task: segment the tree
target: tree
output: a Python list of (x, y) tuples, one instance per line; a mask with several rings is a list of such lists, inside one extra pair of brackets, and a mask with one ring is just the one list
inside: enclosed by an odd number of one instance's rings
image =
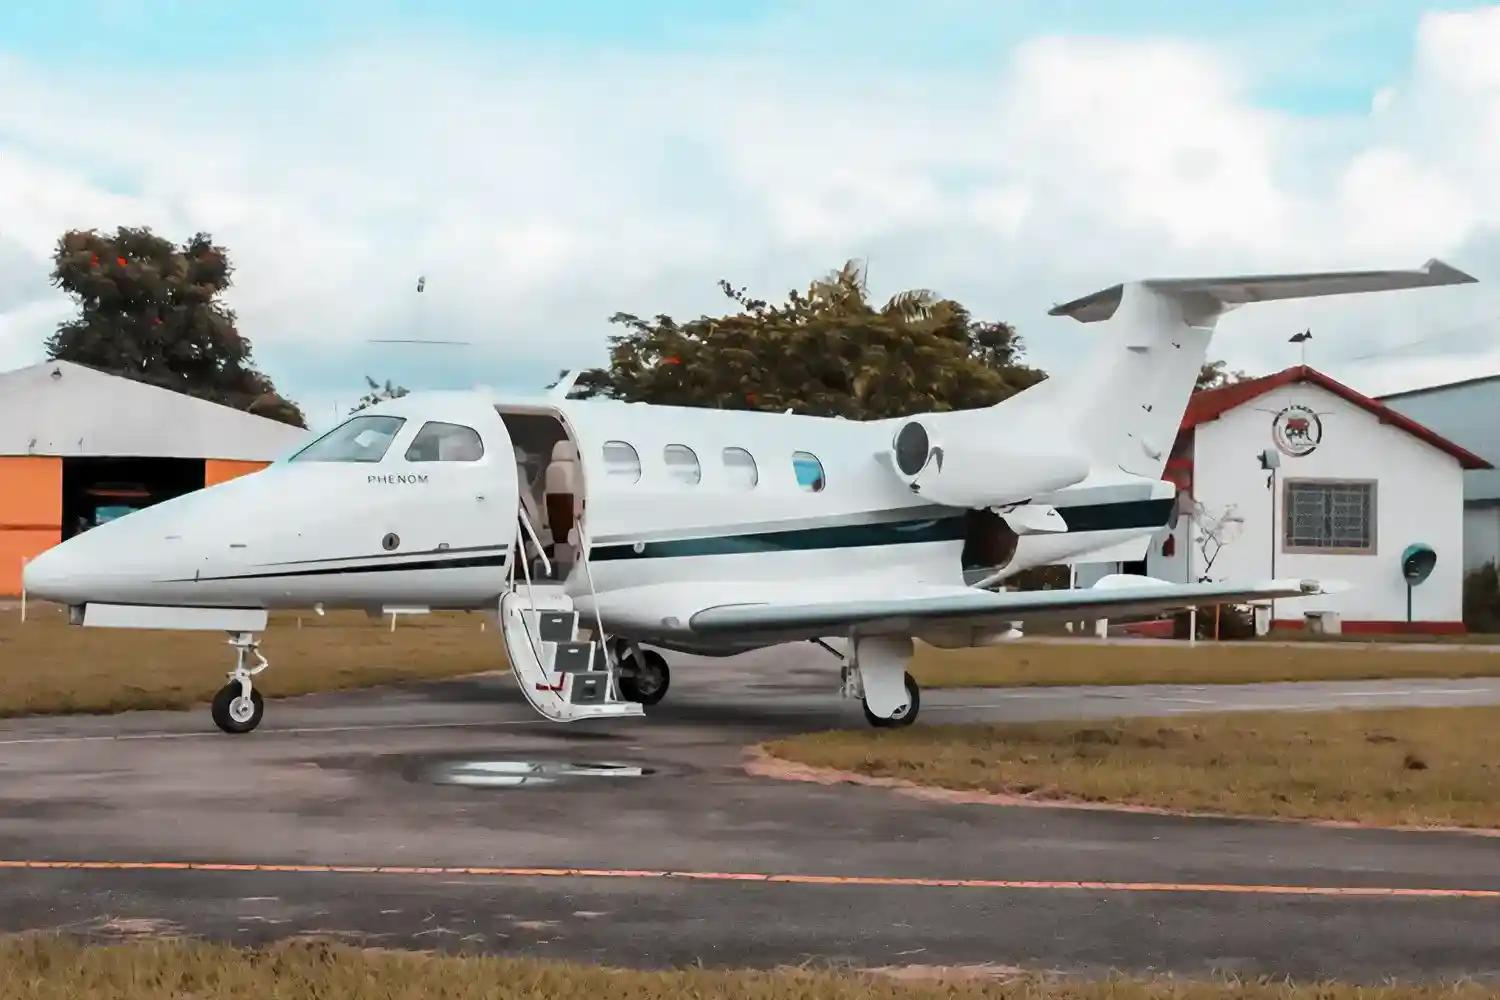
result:
[(393, 384), (389, 378), (382, 385), (366, 374), (367, 392), (349, 412), (354, 413), (381, 402), (403, 397), (410, 392), (406, 387)]
[(1195, 391), (1218, 388), (1227, 385), (1243, 382), (1252, 379), (1247, 373), (1241, 370), (1226, 371), (1226, 363), (1222, 360), (1216, 360), (1202, 365), (1194, 387)]
[(1238, 512), (1236, 504), (1230, 504), (1220, 510), (1211, 509), (1196, 500), (1193, 505), (1192, 520), (1197, 529), (1197, 543), (1200, 551), (1199, 582), (1209, 582), (1211, 569), (1223, 547), (1240, 536), (1244, 528), (1244, 517)]
[(901, 292), (878, 308), (868, 301), (862, 268), (852, 261), (801, 291), (791, 291), (784, 303), (770, 304), (723, 280), (718, 284), (736, 311), (721, 317), (705, 316), (683, 323), (663, 314), (650, 319), (619, 312), (610, 320), (627, 331), (610, 339), (610, 367), (582, 373), (577, 386), (588, 393), (662, 404), (792, 412), (863, 419), (990, 405), (1043, 379), (1045, 374), (1021, 363), (1022, 342), (1010, 324), (975, 320), (961, 304), (924, 289)]
[(300, 408), (277, 392), (270, 378), (255, 369), (250, 342), (237, 331), (235, 314), (218, 299), (231, 283), (232, 268), (225, 250), (206, 233), (198, 233), (180, 247), (144, 228), (121, 227), (111, 236), (91, 230), (69, 230), (57, 241), (51, 282), (74, 297), (80, 308), (80, 316), (59, 326), (45, 344), (49, 358), (70, 361), (234, 407), (297, 426), (306, 426)]

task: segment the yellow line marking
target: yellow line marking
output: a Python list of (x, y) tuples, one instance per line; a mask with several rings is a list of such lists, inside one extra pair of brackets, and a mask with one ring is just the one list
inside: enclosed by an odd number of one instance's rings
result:
[(1500, 889), (1156, 882), (1081, 880), (948, 879), (923, 877), (818, 875), (812, 874), (540, 867), (434, 866), (244, 863), (162, 861), (50, 860), (0, 860), (0, 870), (190, 871), (234, 873), (350, 874), (446, 876), (463, 875), (490, 878), (572, 878), (665, 879), (710, 882), (747, 882), (817, 886), (848, 886), (914, 888), (958, 888), (1143, 893), (1180, 893), (1378, 898), (1471, 899), (1500, 900)]

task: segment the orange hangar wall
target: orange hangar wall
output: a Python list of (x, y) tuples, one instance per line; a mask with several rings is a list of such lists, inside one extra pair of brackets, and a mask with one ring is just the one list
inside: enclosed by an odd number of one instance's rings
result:
[(20, 594), (23, 562), (60, 541), (62, 525), (62, 487), (63, 465), (61, 458), (48, 456), (0, 456), (0, 596)]
[(261, 470), (269, 464), (265, 462), (213, 459), (206, 459), (204, 474), (205, 486), (211, 486)]

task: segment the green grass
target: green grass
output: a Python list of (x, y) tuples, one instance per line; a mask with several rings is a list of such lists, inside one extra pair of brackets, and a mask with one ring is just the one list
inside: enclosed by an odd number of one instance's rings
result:
[(1071, 723), (929, 726), (889, 731), (836, 731), (797, 736), (767, 745), (773, 755), (811, 765), (953, 789), (1018, 794), (1042, 800), (1061, 799), (1243, 815), (1355, 821), (1386, 825), (1500, 827), (1500, 707), (1299, 713), (1235, 713)]
[(919, 643), (910, 672), (925, 687), (1100, 685), (1157, 683), (1216, 684), (1309, 680), (1500, 677), (1500, 651), (1461, 646), (1440, 650), (1375, 647), (1360, 643), (1311, 642), (1292, 645), (1272, 645), (1253, 642), (1180, 644), (1120, 641), (1107, 644), (1082, 640), (1045, 642), (1019, 640), (995, 646), (945, 650)]
[(1492, 989), (1474, 983), (1361, 987), (1333, 984), (1293, 985), (1289, 983), (1116, 978), (1094, 982), (1027, 976), (991, 979), (956, 978), (914, 981), (862, 973), (790, 969), (767, 971), (689, 969), (653, 972), (529, 960), (360, 950), (334, 944), (304, 943), (250, 950), (176, 940), (92, 946), (49, 935), (0, 939), (0, 1000), (165, 1000), (179, 998), (366, 1000), (409, 1000), (468, 997), (496, 1000), (653, 1000), (664, 997), (721, 998), (725, 1000), (971, 1000), (1390, 1000), (1474, 1000), (1495, 995)]
[[(185, 708), (209, 700), (224, 681), (234, 657), (222, 633), (89, 629), (67, 625), (60, 608), (42, 606), (33, 609), (25, 624), (11, 610), (0, 614), (0, 715)], [(502, 644), (492, 622), (481, 632), (482, 615), (454, 614), (403, 617), (392, 634), (387, 620), (371, 619), (359, 612), (337, 612), (321, 618), (313, 615), (278, 614), (274, 616), (261, 646), (272, 667), (258, 678), (258, 686), (270, 697), (470, 674), (505, 667)]]

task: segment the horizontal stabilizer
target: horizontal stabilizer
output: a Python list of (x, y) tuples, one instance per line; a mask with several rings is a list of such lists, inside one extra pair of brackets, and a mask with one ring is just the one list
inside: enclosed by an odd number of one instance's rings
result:
[[(1217, 304), (1219, 312), (1251, 302), (1472, 283), (1477, 279), (1434, 258), (1420, 268), (1408, 270), (1380, 270), (1145, 280), (1139, 283), (1152, 291), (1176, 297), (1206, 299)], [(1071, 316), (1081, 322), (1097, 322), (1111, 317), (1122, 300), (1123, 284), (1111, 287), (1049, 309), (1049, 316)]]

